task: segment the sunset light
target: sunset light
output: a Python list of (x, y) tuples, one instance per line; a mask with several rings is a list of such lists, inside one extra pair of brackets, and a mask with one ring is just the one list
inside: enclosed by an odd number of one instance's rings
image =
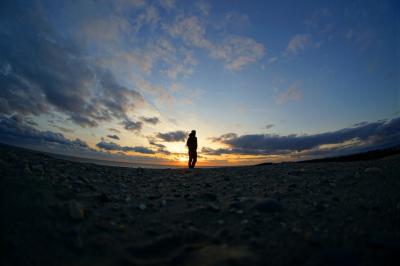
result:
[(191, 130), (197, 130), (198, 166), (249, 165), (265, 162), (294, 161), (347, 154), (382, 147), (388, 147), (398, 142), (396, 128), (399, 123), (399, 59), (396, 29), (396, 3), (391, 1), (360, 3), (305, 1), (274, 2), (268, 1), (255, 1), (251, 4), (241, 1), (88, 1), (77, 2), (41, 1), (7, 4), (2, 9), (0, 36), (1, 47), (0, 64), (1, 102), (0, 133), (2, 142), (54, 153), (88, 158), (161, 165), (176, 165), (189, 158), (186, 142)]
[(385, 266), (400, 264), (400, 0), (0, 0), (0, 124), (1, 266), (63, 266), (333, 266)]

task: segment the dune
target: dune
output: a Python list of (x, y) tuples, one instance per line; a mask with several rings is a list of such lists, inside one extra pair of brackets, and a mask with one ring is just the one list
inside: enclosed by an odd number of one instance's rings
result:
[(400, 261), (400, 155), (365, 161), (320, 161), (305, 163), (287, 163), (242, 167), (203, 169), (149, 169), (116, 167), (74, 162), (55, 158), (44, 153), (0, 145), (1, 192), (1, 233), (2, 265), (397, 265)]

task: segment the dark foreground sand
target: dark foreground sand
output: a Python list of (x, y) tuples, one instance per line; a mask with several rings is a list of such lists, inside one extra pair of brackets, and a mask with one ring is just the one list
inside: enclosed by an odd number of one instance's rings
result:
[(1, 197), (1, 265), (224, 265), (400, 265), (400, 155), (373, 161), (339, 163), (282, 164), (239, 168), (195, 169), (191, 171), (184, 169), (157, 170), (120, 168), (70, 162), (53, 158), (42, 154), (0, 145)]

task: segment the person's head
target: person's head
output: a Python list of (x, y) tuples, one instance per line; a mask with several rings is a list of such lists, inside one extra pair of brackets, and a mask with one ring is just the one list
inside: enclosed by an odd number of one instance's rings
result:
[(194, 130), (192, 130), (190, 134), (192, 136), (196, 136), (196, 131)]

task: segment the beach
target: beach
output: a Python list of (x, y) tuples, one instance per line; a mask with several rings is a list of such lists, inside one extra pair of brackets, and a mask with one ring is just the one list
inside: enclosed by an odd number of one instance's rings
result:
[(343, 162), (286, 163), (255, 166), (202, 169), (153, 169), (117, 167), (75, 162), (55, 158), (47, 154), (4, 145), (0, 145), (1, 191), (1, 233), (2, 265), (227, 265), (397, 265), (400, 261), (400, 155), (367, 161)]

